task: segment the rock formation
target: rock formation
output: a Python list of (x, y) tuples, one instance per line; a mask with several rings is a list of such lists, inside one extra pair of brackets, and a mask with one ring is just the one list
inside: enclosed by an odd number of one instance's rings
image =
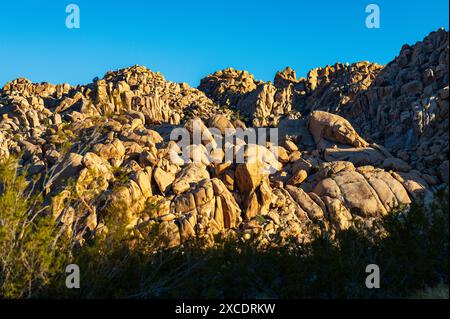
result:
[[(118, 214), (129, 229), (139, 230), (154, 225), (169, 247), (179, 245), (192, 238), (200, 238), (210, 242), (218, 236), (241, 236), (246, 239), (256, 238), (266, 245), (292, 239), (300, 243), (311, 240), (317, 234), (331, 236), (359, 222), (375, 232), (374, 221), (398, 208), (403, 209), (413, 202), (429, 200), (439, 187), (448, 187), (448, 109), (449, 103), (448, 32), (441, 29), (412, 46), (404, 45), (398, 57), (385, 66), (366, 62), (333, 65), (311, 70), (306, 78), (297, 78), (295, 71), (289, 68), (277, 73), (273, 83), (258, 81), (248, 72), (228, 68), (203, 78), (198, 89), (165, 80), (163, 76), (140, 66), (113, 71), (87, 85), (33, 83), (23, 78), (9, 82), (0, 91), (0, 165), (14, 155), (27, 170), (27, 178), (35, 184), (35, 191), (43, 194), (49, 212), (67, 234), (80, 242), (104, 228), (105, 217)], [(267, 139), (258, 145), (239, 136), (238, 131), (249, 132), (247, 127), (279, 127), (277, 144)], [(190, 146), (182, 151), (180, 136), (169, 138), (174, 129), (185, 127)], [(201, 139), (195, 142), (195, 127), (200, 129)], [(235, 137), (233, 143), (220, 143), (230, 135)]]

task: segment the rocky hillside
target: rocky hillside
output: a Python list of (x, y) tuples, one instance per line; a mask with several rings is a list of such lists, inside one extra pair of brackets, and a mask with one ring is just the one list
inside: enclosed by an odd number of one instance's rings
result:
[[(357, 223), (365, 225), (369, 231), (378, 232), (373, 222), (397, 208), (404, 208), (414, 201), (429, 201), (438, 188), (448, 187), (448, 140), (449, 44), (447, 30), (438, 30), (412, 46), (405, 45), (395, 59), (385, 66), (367, 62), (334, 65), (311, 70), (306, 78), (297, 78), (294, 70), (288, 68), (276, 74), (273, 83), (255, 80), (250, 73), (229, 68), (204, 77), (196, 90), (186, 84), (169, 82), (161, 75), (138, 65), (109, 73), (85, 86), (37, 84), (22, 78), (7, 83), (0, 91), (0, 162), (7, 162), (9, 158), (19, 158), (20, 165), (27, 168), (27, 175), (34, 192), (44, 194), (44, 212), (52, 215), (67, 235), (82, 243), (87, 237), (106, 230), (104, 219), (111, 214), (120, 215), (128, 227), (146, 236), (155, 229), (168, 246), (176, 246), (191, 238), (200, 238), (211, 244), (217, 236), (239, 236), (259, 239), (262, 244), (278, 243), (287, 240), (308, 241), (315, 235), (331, 236)], [(267, 126), (278, 128), (278, 144), (271, 141), (258, 145), (241, 138), (237, 133), (241, 129)], [(170, 140), (172, 130), (185, 127), (193, 139), (193, 127), (200, 127), (203, 138), (189, 146), (187, 162), (182, 160), (179, 140)], [(224, 136), (230, 132), (236, 132), (236, 143), (219, 145), (214, 138), (214, 130)], [(239, 151), (244, 155), (245, 163), (235, 161)], [(230, 151), (234, 156), (230, 162), (222, 160)], [(271, 174), (261, 168), (272, 167)]]

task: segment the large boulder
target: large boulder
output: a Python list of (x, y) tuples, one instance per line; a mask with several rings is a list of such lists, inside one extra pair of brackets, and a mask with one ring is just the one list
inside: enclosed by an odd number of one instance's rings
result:
[(172, 203), (172, 210), (176, 217), (176, 222), (180, 228), (181, 239), (185, 240), (191, 237), (197, 236), (201, 237), (216, 234), (225, 229), (235, 229), (241, 222), (240, 209), (234, 197), (219, 179), (214, 178), (212, 179), (202, 179), (199, 183), (195, 184), (191, 190), (175, 197)]
[(328, 197), (327, 201), (331, 203), (330, 199), (337, 200), (353, 215), (357, 215), (363, 217), (379, 217), (402, 205), (410, 204), (411, 202), (406, 190), (400, 182), (390, 174), (381, 169), (378, 169), (371, 166), (366, 166), (355, 169), (353, 165), (348, 166), (343, 166), (339, 169), (321, 174), (327, 176), (318, 182), (312, 191), (322, 198)]
[(349, 122), (345, 119), (337, 115), (321, 111), (315, 111), (311, 113), (308, 124), (309, 129), (317, 145), (322, 144), (324, 139), (330, 141), (348, 145), (359, 148), (368, 146), (368, 144), (365, 140), (361, 138)]
[(213, 117), (212, 117), (209, 122), (209, 126), (217, 129), (220, 130), (220, 131), (223, 136), (227, 132), (232, 132), (236, 129), (234, 125), (228, 118), (223, 115), (217, 115)]
[(179, 167), (175, 164), (171, 163), (167, 158), (162, 158), (158, 163), (153, 173), (153, 177), (161, 193), (165, 194), (169, 191), (172, 184), (176, 177), (177, 172), (179, 171)]
[(266, 212), (269, 207), (271, 200), (271, 189), (267, 173), (265, 173), (263, 163), (260, 161), (253, 161), (240, 164), (238, 164), (235, 171), (235, 179), (242, 198), (246, 219), (248, 220), (259, 214)]
[(206, 169), (206, 166), (201, 163), (190, 163), (180, 171), (178, 175), (174, 181), (172, 185), (172, 189), (174, 194), (178, 195), (185, 192), (189, 189), (192, 184), (195, 184), (204, 179), (209, 179), (210, 175)]

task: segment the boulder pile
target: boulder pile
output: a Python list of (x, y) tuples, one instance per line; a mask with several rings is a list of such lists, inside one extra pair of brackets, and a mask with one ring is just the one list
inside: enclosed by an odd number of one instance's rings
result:
[[(35, 191), (43, 194), (46, 213), (51, 214), (67, 235), (81, 242), (106, 228), (105, 222), (108, 217), (116, 217), (128, 228), (145, 236), (145, 229), (155, 229), (167, 247), (177, 246), (195, 238), (211, 243), (219, 237), (255, 238), (262, 244), (271, 245), (290, 240), (300, 243), (311, 241), (315, 236), (331, 236), (360, 223), (370, 231), (377, 232), (375, 221), (397, 209), (405, 209), (413, 202), (427, 202), (440, 187), (448, 187), (448, 81), (448, 31), (438, 30), (413, 46), (405, 45), (398, 56), (386, 66), (365, 62), (328, 66), (310, 71), (306, 78), (297, 78), (295, 71), (289, 68), (276, 73), (273, 83), (255, 80), (250, 73), (229, 68), (204, 77), (197, 90), (186, 84), (169, 82), (160, 74), (139, 66), (109, 72), (86, 85), (35, 83), (22, 78), (7, 83), (0, 91), (0, 164), (15, 156), (27, 171), (27, 178), (34, 183)], [(268, 136), (257, 142), (248, 137), (260, 127), (278, 128), (278, 137), (274, 140)]]

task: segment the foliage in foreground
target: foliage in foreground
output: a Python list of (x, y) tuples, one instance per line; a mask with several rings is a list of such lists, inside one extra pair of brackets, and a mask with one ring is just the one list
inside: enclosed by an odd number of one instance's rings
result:
[(37, 293), (49, 283), (51, 279), (60, 272), (66, 259), (63, 241), (51, 216), (46, 216), (40, 194), (33, 194), (33, 183), (26, 180), (24, 172), (20, 172), (17, 162), (9, 160), (0, 165), (0, 296), (11, 298), (30, 297)]
[[(413, 206), (407, 216), (397, 212), (383, 221), (389, 235), (384, 238), (369, 238), (356, 228), (337, 235), (338, 244), (319, 238), (310, 245), (302, 247), (291, 245), (275, 249), (259, 250), (250, 242), (224, 241), (209, 249), (202, 249), (194, 242), (181, 248), (163, 251), (153, 254), (145, 252), (148, 247), (158, 245), (154, 238), (134, 242), (131, 248), (129, 235), (120, 231), (98, 240), (78, 251), (74, 262), (81, 266), (81, 289), (68, 291), (63, 285), (64, 280), (60, 279), (55, 286), (48, 290), (46, 296), (58, 296), (84, 298), (101, 297), (121, 298), (125, 297), (142, 298), (352, 298), (379, 298), (424, 296), (421, 291), (430, 291), (430, 287), (448, 287), (448, 202), (442, 194), (442, 199), (430, 209), (431, 213), (427, 213), (422, 207)], [(379, 265), (381, 272), (381, 289), (367, 289), (365, 285), (366, 266), (372, 263)]]
[[(9, 298), (25, 297), (88, 298), (331, 298), (364, 298), (417, 297), (421, 298), (445, 296), (448, 291), (449, 250), (448, 243), (448, 202), (447, 193), (441, 194), (436, 202), (428, 209), (414, 205), (407, 214), (394, 213), (382, 221), (389, 235), (382, 238), (369, 238), (360, 229), (352, 229), (338, 234), (336, 243), (320, 237), (308, 246), (289, 245), (265, 250), (257, 249), (255, 243), (229, 240), (220, 242), (213, 248), (203, 249), (195, 241), (177, 249), (153, 251), (160, 243), (156, 235), (138, 239), (121, 227), (122, 222), (113, 217), (121, 214), (113, 214), (108, 222), (108, 234), (99, 234), (95, 240), (87, 241), (83, 247), (72, 248), (59, 237), (55, 226), (50, 217), (46, 217), (39, 198), (29, 197), (27, 190), (30, 186), (11, 164), (0, 166), (0, 296)], [(67, 289), (65, 285), (65, 264), (78, 264), (81, 272), (81, 289)], [(366, 289), (366, 265), (375, 263), (381, 269), (381, 289)]]

